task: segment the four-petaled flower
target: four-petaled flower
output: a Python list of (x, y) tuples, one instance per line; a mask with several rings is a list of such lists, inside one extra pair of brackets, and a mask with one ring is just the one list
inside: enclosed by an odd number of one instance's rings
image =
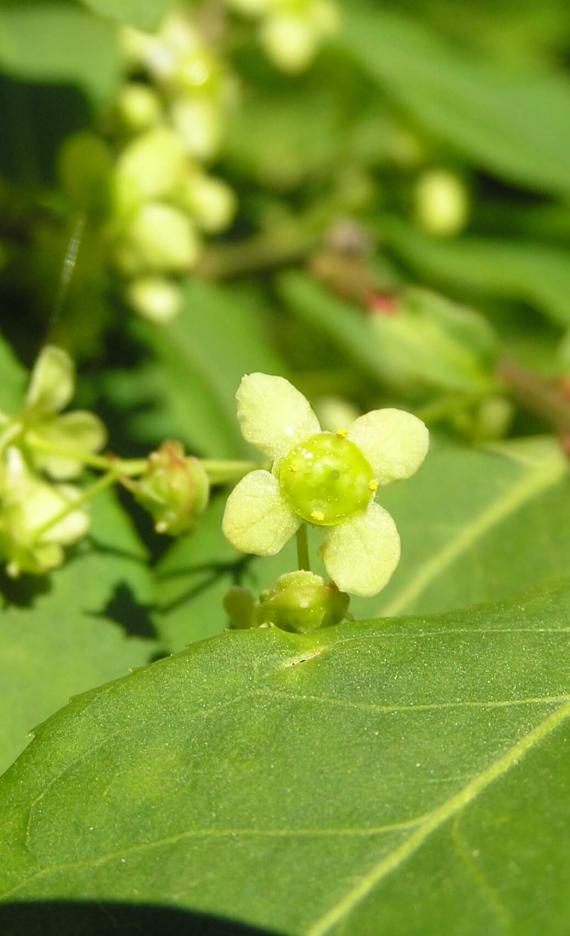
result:
[(272, 470), (256, 470), (245, 476), (229, 496), (223, 520), (223, 531), (230, 542), (241, 551), (266, 556), (277, 554), (304, 522), (327, 528), (321, 555), (328, 573), (340, 590), (357, 595), (372, 596), (386, 585), (399, 561), (401, 541), (391, 515), (375, 501), (376, 489), (393, 481), (408, 478), (417, 471), (427, 454), (429, 443), (428, 430), (420, 419), (404, 411), (393, 409), (375, 410), (357, 418), (349, 428), (335, 433), (323, 432), (306, 398), (284, 378), (255, 373), (244, 377), (237, 392), (238, 418), (244, 437), (273, 461)]

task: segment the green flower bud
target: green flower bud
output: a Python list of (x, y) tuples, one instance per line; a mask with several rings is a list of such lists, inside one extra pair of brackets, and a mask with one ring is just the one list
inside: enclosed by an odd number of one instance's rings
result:
[(504, 396), (493, 394), (484, 399), (477, 409), (469, 428), (469, 434), (473, 441), (480, 443), (489, 442), (504, 438), (507, 434), (514, 417), (515, 409), (511, 400)]
[(260, 40), (265, 53), (275, 66), (285, 72), (293, 74), (300, 73), (306, 69), (315, 56), (319, 45), (319, 37), (318, 32), (307, 18), (295, 12), (289, 13), (285, 12), (269, 16), (263, 23), (260, 30)]
[(134, 311), (146, 319), (158, 324), (164, 324), (170, 321), (178, 315), (182, 304), (182, 290), (176, 282), (159, 277), (148, 276), (137, 279), (130, 283), (127, 289), (127, 301)]
[(274, 0), (226, 0), (227, 4), (230, 8), (243, 15), (253, 18), (257, 18), (270, 13), (274, 6)]
[(197, 459), (185, 456), (183, 446), (178, 441), (167, 441), (149, 457), (147, 468), (140, 480), (126, 484), (137, 500), (154, 518), (156, 532), (176, 536), (190, 532), (195, 526), (198, 519), (206, 508), (209, 498), (209, 481), (205, 470)]
[(361, 414), (359, 410), (349, 401), (341, 397), (327, 396), (317, 400), (315, 404), (315, 410), (320, 423), (322, 427), (325, 431), (334, 432), (352, 424)]
[(214, 157), (220, 148), (223, 132), (223, 126), (218, 102), (207, 95), (182, 94), (175, 99), (171, 107), (171, 120), (187, 153), (201, 161), (205, 161)]
[(224, 598), (224, 607), (234, 629), (246, 629), (256, 626), (255, 612), (256, 608), (256, 603), (254, 597), (248, 589), (238, 586), (233, 586), (228, 592)]
[(128, 132), (137, 134), (150, 129), (158, 122), (161, 112), (161, 106), (159, 97), (149, 86), (139, 82), (129, 82), (122, 86), (118, 93), (115, 107), (117, 114), (122, 125)]
[(95, 134), (88, 132), (81, 132), (68, 137), (61, 146), (58, 155), (58, 174), (63, 189), (79, 209), (90, 211), (96, 215), (101, 216), (107, 213), (109, 207), (111, 182), (114, 166), (113, 156), (107, 145)]
[(445, 170), (431, 170), (420, 177), (415, 190), (415, 214), (418, 225), (430, 234), (443, 237), (456, 235), (466, 226), (469, 213), (469, 203), (467, 190), (463, 182), (457, 175)]
[(200, 244), (193, 224), (184, 214), (169, 205), (156, 202), (144, 204), (130, 223), (125, 236), (125, 247), (131, 251), (129, 259), (140, 272), (151, 270), (160, 273), (187, 271), (195, 265), (200, 253)]
[(237, 207), (237, 200), (233, 191), (223, 180), (198, 172), (194, 172), (188, 176), (180, 190), (179, 197), (179, 203), (191, 213), (198, 226), (209, 233), (216, 233), (225, 229), (229, 226), (235, 214)]
[(183, 143), (175, 132), (166, 128), (158, 128), (144, 133), (129, 143), (121, 155), (116, 166), (114, 182), (114, 203), (119, 216), (130, 213), (144, 202), (167, 196), (175, 192), (186, 170), (187, 158)]
[(257, 624), (272, 624), (288, 631), (306, 633), (338, 623), (346, 616), (349, 604), (349, 596), (337, 590), (334, 585), (326, 585), (321, 577), (310, 572), (301, 570), (282, 575), (274, 586), (261, 594), (256, 611)]

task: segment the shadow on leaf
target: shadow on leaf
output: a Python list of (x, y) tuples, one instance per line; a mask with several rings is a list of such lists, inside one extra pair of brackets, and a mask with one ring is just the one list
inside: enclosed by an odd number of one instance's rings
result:
[(270, 932), (209, 915), (157, 906), (114, 903), (70, 902), (55, 901), (49, 902), (17, 903), (0, 905), (0, 932), (5, 936), (81, 936), (170, 936), (254, 936)]
[(141, 603), (135, 596), (131, 587), (125, 581), (116, 585), (113, 592), (106, 605), (99, 611), (87, 611), (88, 617), (101, 618), (112, 621), (124, 629), (129, 636), (140, 637), (146, 639), (157, 639), (158, 635), (151, 616), (152, 605)]

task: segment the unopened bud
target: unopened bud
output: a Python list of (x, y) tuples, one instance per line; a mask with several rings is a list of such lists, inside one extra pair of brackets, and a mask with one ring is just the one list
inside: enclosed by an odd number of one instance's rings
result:
[(195, 265), (200, 253), (200, 244), (193, 224), (184, 214), (169, 205), (156, 202), (143, 205), (132, 221), (126, 232), (125, 246), (133, 251), (134, 257), (140, 266), (140, 270), (150, 270), (161, 273), (186, 271)]
[(349, 401), (341, 397), (327, 396), (317, 400), (315, 404), (315, 410), (323, 430), (331, 432), (335, 432), (340, 429), (350, 426), (361, 414), (359, 410)]
[(139, 82), (128, 82), (119, 90), (116, 103), (117, 114), (124, 128), (131, 133), (139, 133), (147, 130), (154, 126), (159, 120), (161, 107), (159, 97), (149, 86)]
[(280, 13), (269, 16), (260, 28), (260, 41), (268, 57), (276, 67), (285, 72), (296, 74), (305, 70), (314, 58), (319, 45), (319, 37), (318, 32), (306, 17), (296, 13)]
[(350, 599), (348, 595), (340, 591), (333, 585), (326, 585), (321, 577), (308, 571), (300, 570), (281, 576), (273, 587), (261, 594), (256, 612), (257, 624), (272, 624), (288, 631), (306, 633), (339, 623), (346, 615)]
[(147, 468), (144, 475), (137, 482), (129, 482), (128, 486), (137, 500), (155, 519), (155, 529), (159, 533), (177, 536), (190, 532), (206, 508), (209, 498), (209, 481), (205, 470), (197, 459), (185, 456), (183, 446), (178, 441), (167, 441), (149, 457)]
[(182, 142), (174, 131), (164, 128), (158, 128), (142, 134), (128, 144), (118, 160), (114, 181), (114, 197), (116, 209), (120, 215), (130, 212), (142, 203), (151, 199), (159, 198), (175, 191), (185, 171), (187, 159)]
[(254, 18), (262, 16), (271, 12), (274, 4), (274, 0), (226, 0), (229, 7), (242, 15)]
[(216, 233), (225, 229), (229, 226), (235, 214), (237, 206), (237, 199), (232, 189), (222, 180), (197, 172), (190, 175), (185, 182), (180, 193), (180, 202), (192, 215), (198, 226), (209, 233)]
[(251, 592), (246, 588), (239, 586), (233, 586), (228, 592), (224, 598), (224, 607), (234, 629), (247, 629), (256, 625), (255, 614), (256, 602)]
[(463, 182), (457, 175), (445, 170), (431, 170), (420, 177), (415, 189), (415, 209), (417, 222), (426, 232), (438, 236), (454, 236), (464, 228), (468, 220), (469, 206), (467, 191)]
[(183, 94), (176, 98), (171, 108), (171, 118), (186, 152), (200, 160), (207, 160), (212, 158), (217, 152), (221, 144), (223, 129), (218, 103), (208, 95)]
[(157, 324), (164, 324), (170, 321), (178, 315), (182, 302), (182, 292), (180, 287), (176, 282), (160, 277), (147, 276), (139, 278), (131, 282), (127, 289), (127, 300), (130, 306), (142, 317)]

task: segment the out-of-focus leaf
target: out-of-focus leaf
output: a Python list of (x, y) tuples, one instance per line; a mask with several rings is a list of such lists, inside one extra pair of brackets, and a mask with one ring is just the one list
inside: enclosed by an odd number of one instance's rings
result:
[(260, 184), (284, 190), (292, 189), (311, 178), (321, 182), (326, 173), (338, 174), (341, 169), (355, 163), (361, 166), (379, 162), (386, 155), (390, 133), (385, 107), (378, 97), (371, 95), (369, 85), (351, 70), (340, 68), (337, 62), (318, 63), (306, 76), (293, 84), (287, 79), (273, 77), (273, 86), (266, 81), (249, 86), (241, 107), (230, 124), (225, 158), (239, 171), (252, 177)]
[(167, 437), (179, 438), (193, 450), (208, 456), (231, 457), (251, 453), (239, 430), (236, 418), (235, 394), (242, 375), (257, 370), (277, 374), (283, 373), (284, 365), (269, 341), (258, 305), (243, 295), (195, 279), (186, 287), (184, 306), (179, 316), (171, 323), (159, 327), (142, 322), (135, 323), (135, 335), (147, 346), (152, 357), (140, 375), (130, 372), (116, 374), (107, 382), (108, 391), (119, 404), (141, 407), (142, 413), (134, 414), (129, 429), (142, 439), (159, 441)]
[(305, 274), (294, 272), (289, 272), (279, 277), (277, 283), (278, 292), (285, 305), (294, 315), (326, 337), (352, 362), (356, 364), (363, 373), (382, 384), (391, 375), (393, 370), (389, 356), (382, 353), (382, 345), (377, 341), (363, 310), (334, 295)]
[(111, 26), (78, 5), (60, 0), (5, 0), (0, 6), (0, 67), (11, 76), (29, 81), (78, 85), (98, 102), (104, 102), (111, 94), (118, 79), (120, 62), (115, 33)]
[(0, 620), (0, 772), (8, 766), (29, 741), (29, 732), (37, 723), (68, 702), (70, 697), (126, 673), (128, 669), (146, 663), (156, 647), (149, 615), (152, 596), (152, 582), (146, 554), (124, 513), (111, 496), (101, 496), (92, 505), (92, 543), (84, 542), (63, 568), (54, 572), (50, 578), (10, 583), (3, 580), (8, 595)]
[(498, 348), (496, 337), (486, 319), (475, 311), (457, 305), (434, 293), (421, 289), (408, 289), (403, 291), (396, 305), (395, 315), (378, 313), (372, 316), (371, 327), (383, 354), (400, 379), (411, 386), (418, 381), (440, 389), (480, 395), (493, 386), (494, 380), (492, 374), (496, 360)]
[(478, 58), (447, 42), (427, 26), (377, 4), (352, 3), (341, 38), (344, 45), (393, 98), (428, 132), (483, 168), (509, 181), (554, 193), (568, 195), (570, 191), (570, 164), (566, 156), (570, 146), (570, 90), (566, 81), (554, 75), (502, 68), (495, 63)]
[(431, 239), (400, 223), (389, 223), (384, 232), (393, 246), (422, 276), (445, 287), (458, 289), (465, 293), (475, 291), (481, 295), (521, 300), (548, 316), (553, 322), (567, 326), (570, 322), (570, 251), (530, 242), (470, 238), (448, 241)]
[[(285, 934), (422, 934), (499, 932), (507, 926), (521, 936), (566, 933), (570, 906), (564, 830), (570, 821), (567, 730), (570, 713), (570, 672), (568, 648), (570, 585), (566, 583), (507, 603), (487, 605), (443, 616), (340, 625), (305, 637), (272, 629), (230, 633), (206, 642), (75, 700), (40, 728), (32, 745), (0, 782), (0, 894), (3, 901), (66, 900), (145, 902), (195, 910)], [(61, 936), (76, 934), (73, 921)]]
[(171, 6), (171, 0), (80, 0), (83, 4), (94, 12), (106, 17), (123, 22), (143, 30), (152, 30), (158, 26), (162, 18)]
[(0, 336), (0, 410), (9, 415), (16, 411), (22, 404), (28, 376), (24, 368), (18, 360), (7, 341)]

